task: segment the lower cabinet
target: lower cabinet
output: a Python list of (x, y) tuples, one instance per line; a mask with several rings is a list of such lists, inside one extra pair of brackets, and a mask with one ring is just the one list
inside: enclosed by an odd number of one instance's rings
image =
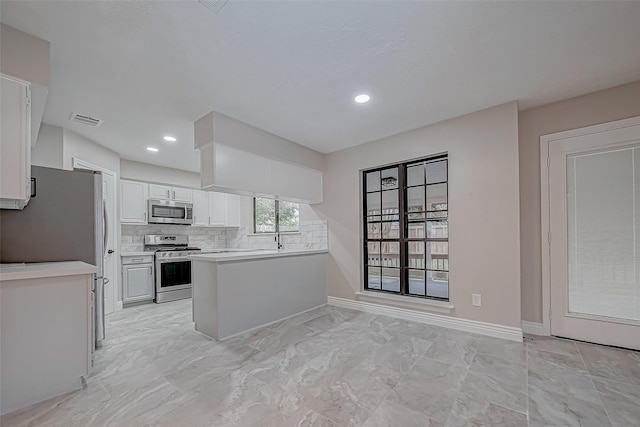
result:
[(154, 286), (154, 267), (152, 255), (138, 256), (130, 256), (122, 255), (122, 273), (123, 295), (123, 305), (154, 300), (155, 295)]

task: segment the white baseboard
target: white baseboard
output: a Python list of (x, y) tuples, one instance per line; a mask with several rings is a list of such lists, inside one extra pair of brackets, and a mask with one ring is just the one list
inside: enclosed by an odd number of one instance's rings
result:
[(519, 342), (523, 341), (522, 328), (511, 327), (478, 321), (422, 312), (384, 305), (333, 297), (328, 296), (328, 304), (333, 306), (345, 308), (412, 321), (473, 333)]
[(542, 323), (532, 322), (523, 320), (522, 323), (522, 329), (523, 333), (529, 334), (532, 335), (544, 335)]
[[(256, 326), (251, 328), (217, 340), (217, 341), (222, 342), (230, 339), (262, 328), (267, 327), (274, 324), (279, 323), (290, 318), (294, 317), (319, 308), (326, 306), (328, 304), (322, 304), (315, 307), (310, 308), (276, 320)], [(204, 332), (203, 335), (208, 336)], [(215, 338), (211, 337), (210, 338), (215, 340)]]

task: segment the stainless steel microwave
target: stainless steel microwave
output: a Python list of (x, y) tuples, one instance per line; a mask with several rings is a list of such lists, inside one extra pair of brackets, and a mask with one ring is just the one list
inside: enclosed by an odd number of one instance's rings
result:
[(158, 200), (150, 199), (148, 201), (149, 223), (170, 224), (176, 224), (191, 225), (193, 222), (193, 204), (191, 203), (178, 202), (166, 200)]

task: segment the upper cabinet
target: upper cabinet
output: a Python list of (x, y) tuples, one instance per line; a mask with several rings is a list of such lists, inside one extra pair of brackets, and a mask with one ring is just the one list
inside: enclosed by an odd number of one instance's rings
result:
[(209, 226), (209, 192), (197, 190), (193, 190), (193, 226)]
[(172, 200), (174, 201), (191, 203), (193, 201), (193, 197), (192, 190), (183, 188), (173, 187), (155, 184), (149, 184), (149, 199), (168, 200)]
[(323, 199), (323, 175), (321, 171), (269, 158), (259, 155), (219, 144), (215, 143), (201, 149), (201, 177), (203, 187), (214, 190), (219, 189), (236, 193), (257, 196), (264, 196), (301, 203), (321, 203)]
[(213, 191), (251, 196), (261, 196), (309, 204), (321, 203), (323, 199), (323, 182), (324, 155), (288, 140), (215, 112), (211, 112), (194, 123), (194, 147), (200, 151), (200, 165), (201, 187)]
[(147, 202), (149, 190), (148, 189), (149, 185), (142, 182), (120, 180), (120, 191), (121, 203), (120, 201), (121, 213), (120, 218), (122, 224), (147, 224)]
[(193, 190), (134, 181), (120, 180), (120, 187), (120, 218), (122, 224), (148, 224), (148, 199), (173, 200), (193, 203), (193, 226), (230, 227), (240, 227), (240, 196), (209, 191)]
[(24, 81), (0, 74), (0, 96), (1, 100), (0, 121), (0, 208), (7, 209), (22, 209), (29, 202), (31, 195), (31, 163), (30, 159), (31, 123), (30, 85)]
[(199, 226), (236, 227), (240, 226), (240, 196), (207, 191), (193, 190), (193, 203), (194, 221), (193, 225)]
[[(30, 117), (30, 147), (35, 147), (40, 129), (50, 85), (50, 43), (47, 41), (0, 23), (0, 40), (2, 40), (2, 47), (0, 51), (0, 73), (6, 76), (11, 76), (29, 84), (31, 96)], [(2, 125), (7, 122), (3, 120)]]

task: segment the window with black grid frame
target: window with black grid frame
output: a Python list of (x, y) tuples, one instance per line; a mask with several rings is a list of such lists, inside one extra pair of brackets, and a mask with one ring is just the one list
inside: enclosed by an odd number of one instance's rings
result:
[(442, 155), (434, 157), (363, 171), (364, 252), (365, 274), (364, 289), (369, 290), (416, 297), (449, 300), (448, 217), (448, 156)]

